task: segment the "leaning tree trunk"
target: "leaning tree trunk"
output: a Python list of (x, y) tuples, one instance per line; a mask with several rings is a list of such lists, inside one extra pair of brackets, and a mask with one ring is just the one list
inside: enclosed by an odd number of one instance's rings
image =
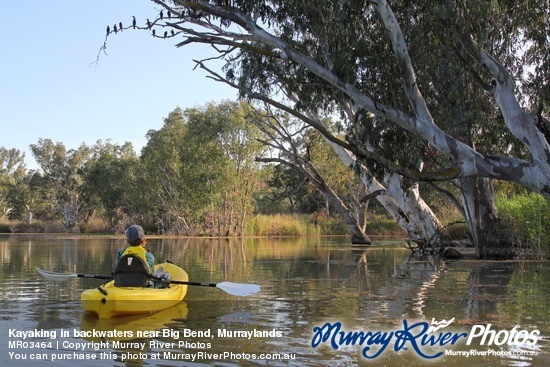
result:
[(386, 175), (386, 186), (382, 184), (371, 175), (365, 167), (359, 164), (354, 154), (348, 150), (334, 143), (329, 141), (329, 143), (344, 163), (350, 167), (359, 167), (359, 176), (369, 192), (379, 192), (384, 194), (375, 196), (380, 203), (396, 221), (400, 228), (405, 231), (410, 239), (420, 244), (425, 244), (438, 245), (441, 239), (439, 235), (443, 232), (443, 227), (431, 209), (424, 201), (420, 195), (419, 189), (417, 184), (407, 189), (403, 188), (402, 177), (396, 174), (390, 174)]
[(460, 191), (460, 195), (464, 210), (465, 218), (476, 253), (477, 258), (504, 258), (512, 256), (512, 252), (508, 245), (509, 241), (502, 237), (502, 232), (500, 225), (494, 198), (494, 192), (492, 180), (484, 178), (467, 178), (458, 180)]
[(420, 245), (435, 245), (439, 244), (441, 240), (441, 236), (444, 232), (443, 227), (435, 214), (421, 197), (418, 183), (415, 183), (408, 188), (403, 188), (403, 177), (394, 173), (385, 174), (385, 181), (387, 185), (387, 194), (392, 197), (401, 211), (399, 214), (406, 216), (407, 230), (410, 238)]
[(360, 223), (359, 218), (355, 218), (348, 207), (337, 193), (328, 186), (313, 166), (309, 165), (309, 170), (305, 170), (306, 175), (310, 178), (310, 182), (323, 194), (326, 199), (334, 208), (342, 218), (347, 225), (350, 236), (351, 243), (357, 245), (370, 245), (372, 242), (366, 233), (364, 228)]

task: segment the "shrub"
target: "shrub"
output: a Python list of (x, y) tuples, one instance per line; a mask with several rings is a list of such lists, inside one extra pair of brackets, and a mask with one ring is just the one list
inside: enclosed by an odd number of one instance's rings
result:
[(25, 223), (20, 221), (11, 221), (9, 224), (9, 232), (14, 233), (44, 233), (45, 231), (44, 224), (40, 221), (34, 221), (30, 224)]
[(11, 233), (10, 224), (10, 222), (6, 220), (2, 219), (0, 219), (0, 233)]
[(301, 236), (310, 234), (310, 230), (308, 230), (308, 224), (305, 220), (293, 215), (284, 215), (279, 214), (275, 215), (257, 215), (249, 222), (247, 230), (247, 235), (260, 236)]
[(108, 232), (108, 229), (106, 224), (105, 221), (99, 218), (90, 218), (87, 222), (83, 222), (78, 225), (79, 229), (80, 229), (80, 233), (104, 233)]
[(322, 235), (348, 235), (349, 231), (346, 224), (342, 221), (331, 218), (322, 218), (317, 220), (317, 231)]
[(550, 255), (550, 228), (546, 224), (550, 219), (550, 205), (547, 200), (535, 193), (531, 193), (526, 195), (517, 195), (509, 198), (504, 195), (498, 195), (496, 202), (499, 214), (504, 228), (509, 228), (511, 232), (518, 237), (519, 242), (540, 254)]
[(370, 235), (390, 235), (403, 234), (402, 230), (396, 222), (396, 221), (390, 218), (386, 218), (379, 216), (374, 217), (376, 218), (371, 218), (367, 224), (366, 232)]

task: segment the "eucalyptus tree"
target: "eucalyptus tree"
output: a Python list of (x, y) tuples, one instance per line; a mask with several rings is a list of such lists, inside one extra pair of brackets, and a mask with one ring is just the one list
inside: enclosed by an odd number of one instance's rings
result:
[(43, 200), (44, 194), (44, 177), (38, 172), (32, 170), (18, 177), (9, 194), (10, 202), (13, 208), (12, 212), (10, 214), (11, 219), (21, 220), (25, 223), (30, 225), (36, 217), (41, 215), (46, 205)]
[(212, 235), (242, 235), (247, 218), (251, 212), (253, 195), (258, 189), (261, 180), (260, 165), (254, 158), (261, 154), (261, 146), (257, 141), (258, 131), (249, 122), (251, 110), (247, 103), (224, 102), (183, 110), (177, 109), (170, 114), (161, 129), (156, 131), (152, 130), (148, 133), (148, 143), (143, 149), (141, 158), (143, 162), (147, 185), (149, 209), (156, 215), (157, 223), (163, 231), (189, 235), (201, 233)]
[[(280, 84), (290, 92), (298, 111), (308, 108), (321, 115), (331, 116), (348, 108), (351, 113), (342, 127), (348, 132), (347, 148), (371, 173), (400, 174), (393, 180), (407, 190), (407, 182), (455, 180), (462, 186), (463, 202), (481, 207), (478, 195), (490, 197), (486, 179), (497, 179), (515, 182), (550, 198), (550, 173), (547, 119), (548, 103), (548, 2), (544, 0), (509, 2), (485, 1), (394, 1), (391, 6), (386, 0), (356, 1), (216, 1), (151, 0), (173, 16), (168, 19), (157, 17), (146, 30), (173, 29), (175, 37), (184, 37), (177, 47), (196, 42), (210, 44), (217, 56), (226, 60), (226, 78), (259, 94), (273, 96)], [(467, 216), (473, 229), (482, 227), (479, 210)], [(482, 239), (473, 234), (479, 256), (483, 256)], [(440, 159), (430, 168), (424, 160), (433, 156)], [(396, 143), (404, 154), (395, 151)]]
[(52, 210), (61, 214), (66, 228), (71, 231), (80, 221), (87, 219), (91, 212), (90, 198), (85, 189), (84, 167), (91, 157), (92, 149), (83, 144), (76, 149), (67, 149), (63, 143), (53, 143), (52, 139), (41, 139), (37, 143), (30, 145), (33, 155), (43, 173), (42, 186), (44, 190), (44, 201)]
[(9, 199), (9, 194), (19, 179), (26, 175), (26, 166), (24, 160), (24, 154), (17, 149), (7, 149), (3, 147), (0, 147), (0, 218), (8, 215), (13, 208)]
[(321, 210), (326, 200), (318, 190), (311, 186), (307, 177), (302, 173), (283, 163), (274, 163), (264, 168), (269, 171), (269, 176), (266, 182), (267, 187), (262, 190), (256, 200), (259, 203), (257, 208), (259, 213), (267, 214), (282, 213), (312, 213)]
[(247, 219), (252, 214), (254, 193), (258, 191), (263, 177), (260, 163), (255, 158), (263, 155), (264, 146), (258, 141), (261, 132), (253, 122), (255, 116), (253, 109), (248, 103), (224, 101), (218, 104), (210, 103), (203, 107), (185, 110), (188, 121), (188, 134), (183, 143), (184, 154), (193, 164), (185, 166), (186, 178), (195, 191), (189, 194), (203, 209), (196, 208), (202, 215), (205, 230), (212, 234), (226, 236), (239, 236), (243, 234)]
[(191, 213), (189, 206), (188, 196), (185, 190), (187, 178), (183, 176), (182, 167), (184, 163), (184, 158), (182, 152), (182, 143), (187, 133), (187, 126), (183, 111), (177, 107), (164, 121), (163, 127), (158, 130), (149, 130), (147, 134), (147, 144), (142, 148), (141, 159), (143, 167), (142, 174), (142, 184), (145, 192), (142, 202), (144, 206), (154, 218), (153, 220), (161, 232), (191, 235), (191, 229), (187, 218)]
[(98, 141), (93, 147), (93, 155), (86, 165), (85, 174), (85, 189), (96, 203), (95, 207), (101, 209), (109, 227), (115, 231), (122, 232), (130, 223), (144, 221), (143, 202), (142, 198), (143, 190), (141, 184), (144, 180), (142, 173), (140, 160), (136, 154), (131, 143), (126, 143), (122, 145)]
[[(335, 163), (330, 149), (324, 149), (320, 147), (323, 143), (311, 127), (307, 126), (300, 120), (292, 117), (287, 114), (269, 112), (259, 115), (255, 122), (258, 127), (263, 131), (265, 137), (261, 140), (265, 146), (271, 148), (276, 154), (258, 158), (259, 161), (285, 165), (300, 173), (325, 197), (327, 215), (331, 206), (337, 211), (348, 227), (352, 244), (370, 244), (371, 240), (366, 233), (366, 212), (365, 203), (358, 197), (357, 193), (362, 191), (345, 186), (344, 179), (348, 184), (354, 181), (349, 179), (353, 173), (341, 162)], [(267, 111), (271, 110), (268, 106)]]

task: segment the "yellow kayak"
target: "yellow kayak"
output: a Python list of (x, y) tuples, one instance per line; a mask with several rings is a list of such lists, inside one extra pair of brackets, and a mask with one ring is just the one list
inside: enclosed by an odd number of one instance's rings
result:
[[(128, 287), (116, 287), (113, 280), (103, 285), (94, 289), (85, 290), (81, 296), (82, 305), (85, 311), (97, 314), (99, 318), (109, 318), (124, 315), (141, 314), (154, 312), (166, 309), (175, 305), (182, 301), (186, 294), (187, 290), (187, 285), (183, 284), (171, 284), (168, 288)], [(181, 268), (171, 263), (163, 263), (155, 266), (155, 270), (161, 267), (170, 274), (173, 280), (187, 282), (188, 280), (188, 274)]]

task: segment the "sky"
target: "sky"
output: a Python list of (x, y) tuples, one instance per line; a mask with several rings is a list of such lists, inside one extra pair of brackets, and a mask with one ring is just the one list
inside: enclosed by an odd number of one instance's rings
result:
[[(24, 153), (28, 168), (37, 168), (29, 148), (41, 138), (63, 143), (69, 149), (75, 149), (81, 144), (93, 145), (99, 140), (120, 144), (131, 142), (138, 154), (146, 142), (146, 131), (161, 129), (165, 117), (177, 107), (185, 109), (228, 99), (236, 99), (237, 93), (234, 89), (206, 77), (207, 73), (197, 68), (192, 60), (213, 56), (213, 51), (205, 45), (192, 45), (181, 48), (174, 47), (182, 38), (155, 39), (145, 30), (128, 30), (109, 36), (106, 53), (101, 53), (97, 64), (96, 59), (105, 39), (106, 27), (122, 21), (125, 27), (130, 24), (134, 15), (139, 25), (144, 25), (147, 18), (154, 19), (160, 8), (149, 0), (97, 0), (91, 1), (31, 0), (26, 2), (4, 1), (0, 6), (0, 147), (18, 149)], [(210, 67), (218, 71), (222, 64), (211, 63)]]

